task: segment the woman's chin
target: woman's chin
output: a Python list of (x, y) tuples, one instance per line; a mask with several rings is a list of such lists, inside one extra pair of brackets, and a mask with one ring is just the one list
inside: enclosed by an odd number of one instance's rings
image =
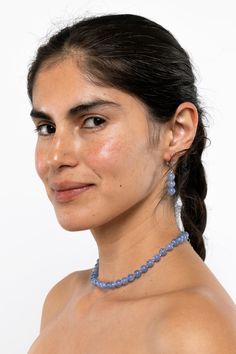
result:
[(77, 224), (79, 223), (75, 224), (62, 222), (59, 221), (59, 223), (64, 230), (69, 231), (78, 231), (87, 230), (91, 228), (88, 226)]
[(90, 229), (90, 227), (92, 227), (93, 226), (89, 224), (81, 221), (81, 223), (79, 219), (73, 220), (73, 218), (69, 217), (58, 217), (57, 215), (57, 219), (61, 227), (67, 231), (80, 231)]

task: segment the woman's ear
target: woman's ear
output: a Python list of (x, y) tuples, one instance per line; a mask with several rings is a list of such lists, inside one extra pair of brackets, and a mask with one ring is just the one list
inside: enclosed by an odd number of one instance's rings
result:
[(166, 137), (164, 153), (163, 159), (166, 161), (170, 161), (173, 156), (180, 157), (179, 153), (184, 150), (189, 149), (195, 137), (198, 124), (198, 112), (196, 106), (190, 102), (185, 102), (180, 104), (171, 120), (167, 124)]

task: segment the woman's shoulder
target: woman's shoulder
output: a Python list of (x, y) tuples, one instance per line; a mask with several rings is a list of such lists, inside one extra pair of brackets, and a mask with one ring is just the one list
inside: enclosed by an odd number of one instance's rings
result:
[(234, 304), (230, 298), (226, 298), (220, 294), (214, 293), (213, 289), (204, 287), (203, 288), (197, 287), (198, 288), (185, 289), (172, 295), (172, 300), (169, 301), (169, 305), (165, 314), (156, 326), (157, 333), (162, 334), (157, 336), (159, 341), (155, 344), (157, 352), (169, 354), (179, 352), (183, 354), (187, 353), (216, 354), (221, 353), (234, 354), (236, 351), (236, 309)]
[(87, 281), (91, 269), (87, 269), (85, 270), (75, 271), (71, 273), (64, 277), (53, 286), (48, 293), (44, 301), (42, 312), (41, 320), (40, 333), (45, 328), (47, 324), (57, 316), (63, 309), (68, 303), (77, 289), (82, 288)]

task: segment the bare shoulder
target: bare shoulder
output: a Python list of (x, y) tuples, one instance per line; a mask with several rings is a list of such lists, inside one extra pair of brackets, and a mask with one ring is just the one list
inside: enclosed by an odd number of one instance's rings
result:
[(220, 297), (216, 296), (212, 292), (205, 289), (191, 289), (185, 291), (180, 294), (176, 294), (175, 299), (159, 323), (156, 327), (156, 338), (158, 338), (155, 344), (155, 349), (157, 353), (170, 354), (190, 354), (200, 353), (203, 354), (221, 354), (223, 353), (232, 354), (236, 353), (236, 309), (234, 304), (230, 302), (223, 303)]
[(40, 333), (45, 328), (47, 324), (59, 314), (70, 300), (74, 293), (79, 287), (83, 287), (84, 282), (88, 279), (88, 275), (91, 269), (86, 269), (88, 270), (75, 271), (66, 276), (53, 286), (47, 295), (44, 301), (42, 312), (41, 320)]

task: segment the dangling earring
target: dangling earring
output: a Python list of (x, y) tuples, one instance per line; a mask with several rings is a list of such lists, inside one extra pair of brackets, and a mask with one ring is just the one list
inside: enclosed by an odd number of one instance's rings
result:
[(175, 174), (172, 168), (171, 168), (169, 172), (168, 171), (167, 180), (167, 191), (168, 195), (172, 196), (176, 193), (175, 184)]

